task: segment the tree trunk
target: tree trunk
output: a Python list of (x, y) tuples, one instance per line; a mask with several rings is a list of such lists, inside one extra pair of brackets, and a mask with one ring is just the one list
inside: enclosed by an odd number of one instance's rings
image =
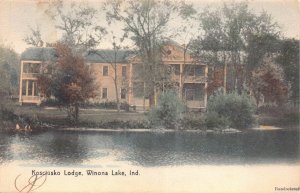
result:
[(67, 109), (68, 114), (68, 118), (70, 122), (70, 123), (75, 124), (79, 123), (78, 122), (79, 114), (79, 107), (78, 103), (74, 103), (76, 104), (70, 104)]
[(114, 82), (115, 84), (116, 99), (117, 107), (117, 111), (120, 112), (120, 101), (118, 89), (117, 81), (117, 77), (116, 77)]

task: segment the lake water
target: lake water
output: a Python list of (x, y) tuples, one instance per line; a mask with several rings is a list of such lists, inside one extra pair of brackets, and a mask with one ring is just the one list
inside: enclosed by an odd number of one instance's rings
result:
[(186, 132), (130, 132), (86, 131), (50, 131), (38, 133), (0, 133), (0, 164), (8, 164), (12, 162), (17, 162), (23, 164), (34, 164), (38, 166), (83, 166), (88, 165), (89, 167), (98, 166), (104, 163), (112, 165), (122, 163), (144, 167), (163, 166), (198, 165), (226, 165), (230, 164), (238, 165), (242, 164), (289, 163), (296, 163), (300, 161), (299, 144), (299, 131), (291, 130), (276, 130), (272, 131), (252, 131), (237, 133), (218, 134), (214, 133)]

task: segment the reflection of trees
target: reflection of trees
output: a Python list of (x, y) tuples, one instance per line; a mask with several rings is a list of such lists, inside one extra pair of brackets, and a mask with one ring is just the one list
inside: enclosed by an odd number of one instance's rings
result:
[[(52, 133), (48, 132), (42, 137), (37, 140), (37, 144), (34, 147), (39, 150), (42, 157), (41, 159), (44, 161), (57, 164), (74, 164), (83, 162), (87, 158), (88, 149), (85, 143), (85, 140), (81, 140), (81, 134), (73, 132), (56, 132)], [(36, 150), (31, 150), (34, 151)]]
[(10, 147), (12, 139), (9, 135), (4, 133), (0, 132), (0, 139), (1, 137), (0, 144), (0, 164), (4, 164), (3, 163), (8, 161), (12, 159), (12, 153), (10, 149)]
[(232, 134), (202, 134), (190, 132), (150, 133), (128, 133), (114, 134), (114, 143), (122, 149), (125, 153), (123, 158), (137, 164), (148, 166), (173, 165), (190, 164), (239, 164), (246, 163), (296, 161), (299, 157), (299, 136), (289, 132), (279, 132), (252, 132)]

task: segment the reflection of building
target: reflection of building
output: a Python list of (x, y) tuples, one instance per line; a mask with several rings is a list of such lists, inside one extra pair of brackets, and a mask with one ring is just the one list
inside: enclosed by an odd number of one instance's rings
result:
[[(145, 96), (145, 84), (137, 76), (139, 69), (142, 65), (140, 59), (136, 56), (130, 54), (130, 51), (118, 51), (116, 56), (114, 50), (96, 50), (85, 55), (86, 64), (92, 68), (99, 86), (98, 96), (93, 101), (97, 102), (116, 101), (116, 92), (114, 84), (115, 64), (118, 78), (118, 94), (122, 102), (126, 102), (131, 105), (134, 105), (138, 107), (149, 106), (149, 100), (147, 96)], [(206, 93), (207, 83), (206, 79), (208, 69), (206, 65), (195, 63), (187, 53), (184, 61), (184, 55), (183, 48), (174, 42), (170, 42), (164, 49), (167, 50), (162, 59), (162, 64), (166, 65), (170, 70), (171, 81), (177, 88), (181, 88), (183, 97), (188, 107), (193, 108), (205, 108), (207, 99), (207, 91)], [(29, 48), (22, 54), (21, 59), (20, 95), (19, 103), (31, 103), (38, 104), (42, 101), (39, 95), (36, 82), (38, 73), (43, 69), (43, 64), (50, 61), (54, 63), (57, 57), (54, 48)], [(165, 85), (163, 82), (162, 85), (167, 87), (168, 80)]]

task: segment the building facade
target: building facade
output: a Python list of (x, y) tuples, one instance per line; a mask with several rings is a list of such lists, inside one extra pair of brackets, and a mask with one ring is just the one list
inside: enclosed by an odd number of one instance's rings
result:
[[(89, 65), (94, 73), (96, 83), (98, 86), (97, 97), (91, 100), (91, 102), (100, 102), (116, 101), (118, 95), (121, 102), (125, 102), (132, 106), (136, 106), (139, 109), (148, 109), (149, 105), (149, 99), (145, 94), (145, 84), (138, 76), (138, 70), (142, 65), (141, 60), (129, 50), (120, 50), (116, 52), (112, 50), (95, 50), (84, 55), (86, 65)], [(161, 62), (165, 67), (169, 68), (170, 80), (177, 89), (178, 92), (182, 92), (182, 96), (188, 107), (198, 109), (206, 107), (207, 101), (207, 81), (208, 67), (204, 64), (195, 63), (187, 52), (185, 55), (183, 48), (179, 45), (175, 43), (169, 43), (163, 48), (167, 51), (162, 57)], [(21, 104), (27, 103), (40, 104), (43, 99), (39, 93), (37, 85), (37, 77), (40, 72), (45, 70), (43, 67), (46, 62), (56, 62), (57, 56), (54, 48), (29, 48), (22, 54), (21, 59), (20, 89), (19, 100)], [(115, 82), (117, 85), (117, 92), (115, 88)], [(158, 90), (156, 98), (161, 91)]]

